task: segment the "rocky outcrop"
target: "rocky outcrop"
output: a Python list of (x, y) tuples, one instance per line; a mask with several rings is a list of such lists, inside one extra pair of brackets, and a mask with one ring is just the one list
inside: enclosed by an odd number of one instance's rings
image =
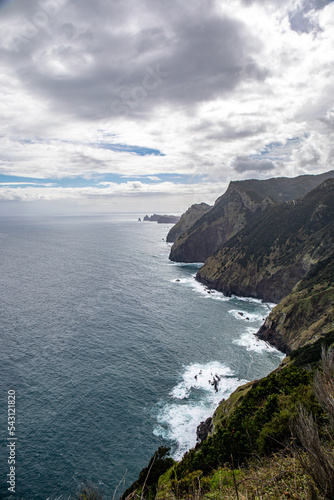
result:
[(177, 238), (171, 250), (170, 259), (179, 262), (203, 262), (221, 248), (223, 244), (240, 231), (252, 220), (254, 215), (264, 211), (267, 206), (297, 199), (306, 194), (326, 179), (334, 176), (334, 171), (318, 175), (306, 175), (293, 178), (277, 178), (265, 180), (248, 180), (231, 182), (226, 192), (218, 199), (213, 207)]
[(201, 203), (199, 204), (193, 204), (181, 217), (178, 223), (173, 226), (170, 230), (167, 236), (166, 241), (172, 243), (186, 231), (192, 226), (204, 215), (213, 207), (205, 203)]
[(257, 334), (260, 339), (267, 341), (285, 353), (290, 354), (292, 351), (313, 343), (334, 329), (334, 253), (326, 259), (314, 265), (304, 279), (300, 281), (295, 290), (278, 304), (269, 315)]
[(179, 223), (180, 218), (179, 216), (169, 215), (163, 215), (153, 214), (152, 216), (144, 215), (146, 216), (142, 219), (145, 221), (156, 222), (160, 223), (169, 224), (169, 223), (176, 224), (178, 221)]
[(210, 434), (213, 428), (213, 421), (211, 417), (210, 417), (203, 421), (198, 425), (197, 430), (197, 442), (201, 442), (207, 439), (207, 438)]
[(207, 260), (197, 275), (197, 279), (208, 286), (224, 293), (229, 296), (233, 294), (258, 298), (273, 302), (278, 302), (292, 292), (293, 288), (307, 273), (313, 264), (328, 257), (332, 253), (334, 244), (334, 179), (329, 179), (298, 201), (289, 202), (273, 206), (262, 213), (258, 213), (246, 227), (231, 239), (215, 254)]

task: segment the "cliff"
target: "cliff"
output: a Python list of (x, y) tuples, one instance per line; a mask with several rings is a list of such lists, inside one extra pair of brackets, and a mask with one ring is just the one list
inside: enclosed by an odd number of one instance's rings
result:
[(233, 294), (258, 298), (273, 302), (278, 302), (292, 292), (293, 288), (307, 273), (313, 264), (328, 257), (333, 252), (334, 238), (334, 179), (329, 179), (299, 200), (273, 206), (254, 217), (245, 228), (223, 245), (221, 249), (208, 259), (197, 275), (197, 279), (208, 286), (224, 293), (229, 296)]
[(177, 239), (172, 247), (170, 255), (170, 260), (180, 262), (203, 262), (227, 241), (244, 227), (246, 223), (250, 221), (256, 212), (264, 209), (269, 205), (276, 203), (269, 197), (262, 197), (253, 191), (244, 191), (242, 184), (231, 182), (225, 194), (216, 201), (215, 205), (192, 226)]
[(304, 279), (299, 282), (294, 291), (281, 301), (273, 310), (267, 318), (257, 334), (259, 338), (269, 342), (280, 350), (288, 354), (297, 349), (314, 343), (334, 329), (334, 252), (326, 259), (314, 265)]
[(204, 215), (213, 207), (205, 203), (201, 203), (199, 204), (194, 204), (183, 214), (180, 219), (170, 230), (165, 241), (169, 242), (173, 242), (186, 231), (192, 226)]
[(313, 189), (325, 180), (334, 176), (334, 170), (320, 175), (305, 175), (294, 178), (276, 178), (265, 180), (248, 180), (231, 182), (226, 192), (216, 200), (215, 205), (177, 238), (171, 250), (170, 259), (179, 262), (203, 262), (214, 253), (227, 241), (245, 227), (247, 223), (251, 221), (254, 215), (262, 211), (267, 207), (275, 204), (298, 199)]
[[(279, 203), (272, 197), (263, 197), (264, 193), (241, 189), (238, 183), (233, 183), (212, 209), (199, 219), (186, 233), (190, 234), (197, 227), (199, 237), (208, 231), (210, 216), (217, 206), (226, 224), (224, 235), (234, 232), (218, 251), (208, 259), (198, 273), (200, 281), (229, 295), (233, 293), (280, 302), (273, 310), (257, 334), (262, 339), (268, 341), (289, 355), (276, 370), (263, 379), (250, 382), (238, 388), (226, 401), (222, 401), (212, 416), (198, 426), (197, 435), (200, 442), (178, 462), (171, 463), (167, 451), (157, 466), (158, 474), (154, 468), (155, 455), (152, 459), (152, 479), (148, 466), (141, 475), (142, 479), (127, 490), (128, 499), (138, 496), (155, 499), (175, 498), (179, 500), (186, 498), (249, 498), (260, 492), (262, 498), (334, 498), (328, 494), (328, 485), (332, 483), (332, 465), (328, 468), (326, 463), (334, 464), (334, 454), (328, 432), (328, 422), (334, 423), (334, 414), (330, 415), (328, 408), (333, 409), (334, 385), (328, 382), (334, 378), (334, 351), (327, 356), (327, 369), (322, 359), (322, 371), (317, 372), (318, 382), (322, 376), (327, 393), (322, 401), (313, 387), (313, 375), (319, 368), (322, 348), (334, 346), (334, 179), (330, 178), (300, 198)], [(291, 454), (291, 428), (299, 439), (296, 421), (305, 425), (305, 436), (317, 436), (317, 448), (308, 449), (301, 439), (304, 449), (298, 449), (297, 439)], [(303, 179), (302, 185), (298, 182), (283, 196), (290, 197), (293, 191), (306, 189), (309, 184)], [(325, 466), (317, 477), (309, 465), (312, 460)], [(218, 232), (217, 218), (212, 217), (211, 228)], [(310, 414), (315, 415), (314, 427), (310, 427)], [(227, 229), (227, 220), (232, 213), (231, 226)], [(188, 236), (181, 238), (185, 249)], [(234, 211), (239, 207), (240, 219)], [(248, 189), (254, 181), (247, 181)], [(330, 405), (323, 404), (327, 397)], [(322, 441), (327, 435), (327, 444)]]
[[(185, 454), (180, 462), (169, 462), (165, 454), (161, 463), (161, 448), (152, 458), (148, 465), (141, 473), (138, 481), (131, 486), (122, 498), (128, 500), (137, 496), (142, 498), (160, 500), (171, 498), (182, 500), (189, 498), (207, 499), (212, 498), (253, 498), (256, 492), (261, 491), (261, 498), (312, 498), (310, 491), (314, 493), (313, 498), (325, 499), (333, 497), (326, 495), (327, 482), (332, 480), (331, 467), (321, 476), (322, 480), (316, 491), (314, 486), (310, 487), (311, 478), (305, 472), (309, 472), (308, 468), (299, 465), (306, 459), (305, 450), (298, 449), (298, 441), (291, 447), (291, 431), (296, 435), (296, 422), (300, 418), (302, 405), (307, 413), (313, 413), (316, 417), (317, 433), (328, 436), (328, 415), (316, 398), (313, 389), (313, 372), (318, 369), (321, 356), (321, 344), (319, 341), (312, 345), (295, 351), (288, 364), (283, 365), (263, 379), (251, 382), (239, 388), (225, 401), (221, 402), (212, 419), (208, 419), (200, 429), (208, 433), (202, 436), (202, 442)], [(327, 347), (332, 346), (334, 339), (334, 331), (325, 336), (324, 342)], [(333, 373), (333, 354), (328, 357), (331, 374)], [(332, 448), (326, 446), (327, 457), (334, 457)], [(320, 457), (319, 446), (310, 450)], [(333, 387), (327, 385), (328, 394), (332, 396)], [(155, 468), (155, 456), (160, 461)], [(325, 496), (319, 495), (319, 490), (325, 491)], [(168, 454), (168, 450), (162, 450)]]

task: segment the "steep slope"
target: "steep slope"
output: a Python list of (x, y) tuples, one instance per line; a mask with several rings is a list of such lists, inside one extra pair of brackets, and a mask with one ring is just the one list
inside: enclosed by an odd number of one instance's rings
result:
[(320, 175), (305, 175), (294, 178), (276, 178), (265, 180), (248, 180), (231, 182), (227, 190), (216, 202), (213, 208), (200, 218), (177, 238), (171, 250), (170, 259), (179, 262), (203, 262), (214, 253), (227, 241), (245, 226), (252, 218), (255, 213), (274, 203), (294, 200), (303, 196), (327, 179), (334, 176), (334, 170)]
[(183, 214), (182, 214), (181, 218), (178, 223), (173, 226), (170, 230), (165, 241), (169, 242), (173, 242), (186, 231), (197, 222), (197, 220), (207, 213), (212, 207), (204, 202), (199, 204), (194, 204)]
[(259, 330), (258, 335), (260, 339), (268, 341), (282, 351), (289, 354), (291, 351), (313, 343), (334, 329), (334, 252), (328, 258), (314, 265), (306, 276), (298, 284), (293, 292), (284, 299), (273, 310), (267, 318), (264, 324)]
[(231, 182), (226, 192), (216, 203), (212, 209), (203, 216), (189, 229), (178, 238), (172, 247), (170, 255), (170, 260), (181, 262), (203, 262), (219, 248), (230, 238), (244, 227), (245, 223), (251, 220), (254, 215), (258, 210), (262, 210), (275, 202), (269, 197), (263, 198), (252, 191), (244, 191), (242, 183)]
[(329, 179), (298, 201), (288, 202), (271, 207), (262, 213), (258, 213), (246, 227), (231, 239), (215, 254), (207, 260), (196, 276), (199, 281), (228, 295), (250, 296), (274, 302), (278, 302), (292, 291), (293, 287), (301, 280), (315, 263), (326, 258), (333, 252), (334, 238), (334, 179)]

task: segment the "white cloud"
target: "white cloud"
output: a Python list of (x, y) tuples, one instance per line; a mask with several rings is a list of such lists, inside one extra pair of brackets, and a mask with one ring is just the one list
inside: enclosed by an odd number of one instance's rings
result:
[(68, 198), (81, 199), (92, 197), (97, 198), (104, 198), (108, 199), (114, 196), (149, 195), (192, 195), (210, 197), (216, 197), (227, 187), (224, 183), (213, 185), (212, 183), (190, 184), (175, 184), (171, 182), (162, 182), (158, 184), (146, 184), (139, 181), (130, 181), (125, 183), (121, 183), (103, 182), (98, 184), (104, 187), (80, 187), (76, 188), (52, 187), (47, 188), (27, 187), (14, 188), (7, 186), (0, 189), (0, 200), (16, 200), (25, 201), (42, 199), (45, 200), (60, 200)]
[[(0, 174), (35, 179), (91, 178), (108, 174), (141, 178), (138, 184), (105, 184), (103, 196), (143, 196), (180, 194), (206, 196), (211, 182), (211, 196), (215, 195), (217, 186), (225, 186), (227, 181), (252, 175), (259, 178), (324, 171), (332, 168), (334, 121), (333, 93), (334, 81), (334, 2), (298, 0), (260, 2), (256, 0), (197, 0), (193, 2), (145, 0), (139, 4), (132, 0), (120, 2), (60, 0), (30, 1), (18, 0), (1, 8), (0, 117)], [(56, 199), (101, 196), (101, 188), (16, 187), (1, 188), (3, 199)], [(182, 184), (168, 185), (160, 180), (165, 173), (187, 175), (193, 183), (200, 174), (206, 179), (205, 184)], [(131, 151), (104, 149), (107, 144), (160, 150), (165, 156), (150, 155), (140, 156)], [(260, 158), (259, 153), (274, 142), (282, 146)], [(145, 185), (144, 177), (155, 183)]]

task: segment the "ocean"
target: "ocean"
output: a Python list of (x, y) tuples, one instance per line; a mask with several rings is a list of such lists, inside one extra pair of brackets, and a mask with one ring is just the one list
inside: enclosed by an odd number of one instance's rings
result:
[[(170, 446), (172, 455), (177, 458), (196, 443), (196, 426), (211, 415), (218, 403), (241, 384), (264, 376), (277, 367), (283, 355), (254, 336), (272, 306), (253, 299), (228, 297), (216, 292), (211, 293), (193, 279), (200, 264), (184, 265), (168, 261), (170, 246), (165, 241), (169, 226), (137, 221), (138, 215), (128, 214), (72, 217), (0, 217), (0, 261), (1, 313), (0, 498), (9, 498), (9, 470), (8, 391), (15, 391), (15, 493), (11, 498), (29, 500), (64, 499), (75, 492), (84, 480), (101, 487), (109, 499), (115, 498), (134, 481), (159, 445)], [(217, 388), (213, 384), (214, 376), (218, 383)]]

